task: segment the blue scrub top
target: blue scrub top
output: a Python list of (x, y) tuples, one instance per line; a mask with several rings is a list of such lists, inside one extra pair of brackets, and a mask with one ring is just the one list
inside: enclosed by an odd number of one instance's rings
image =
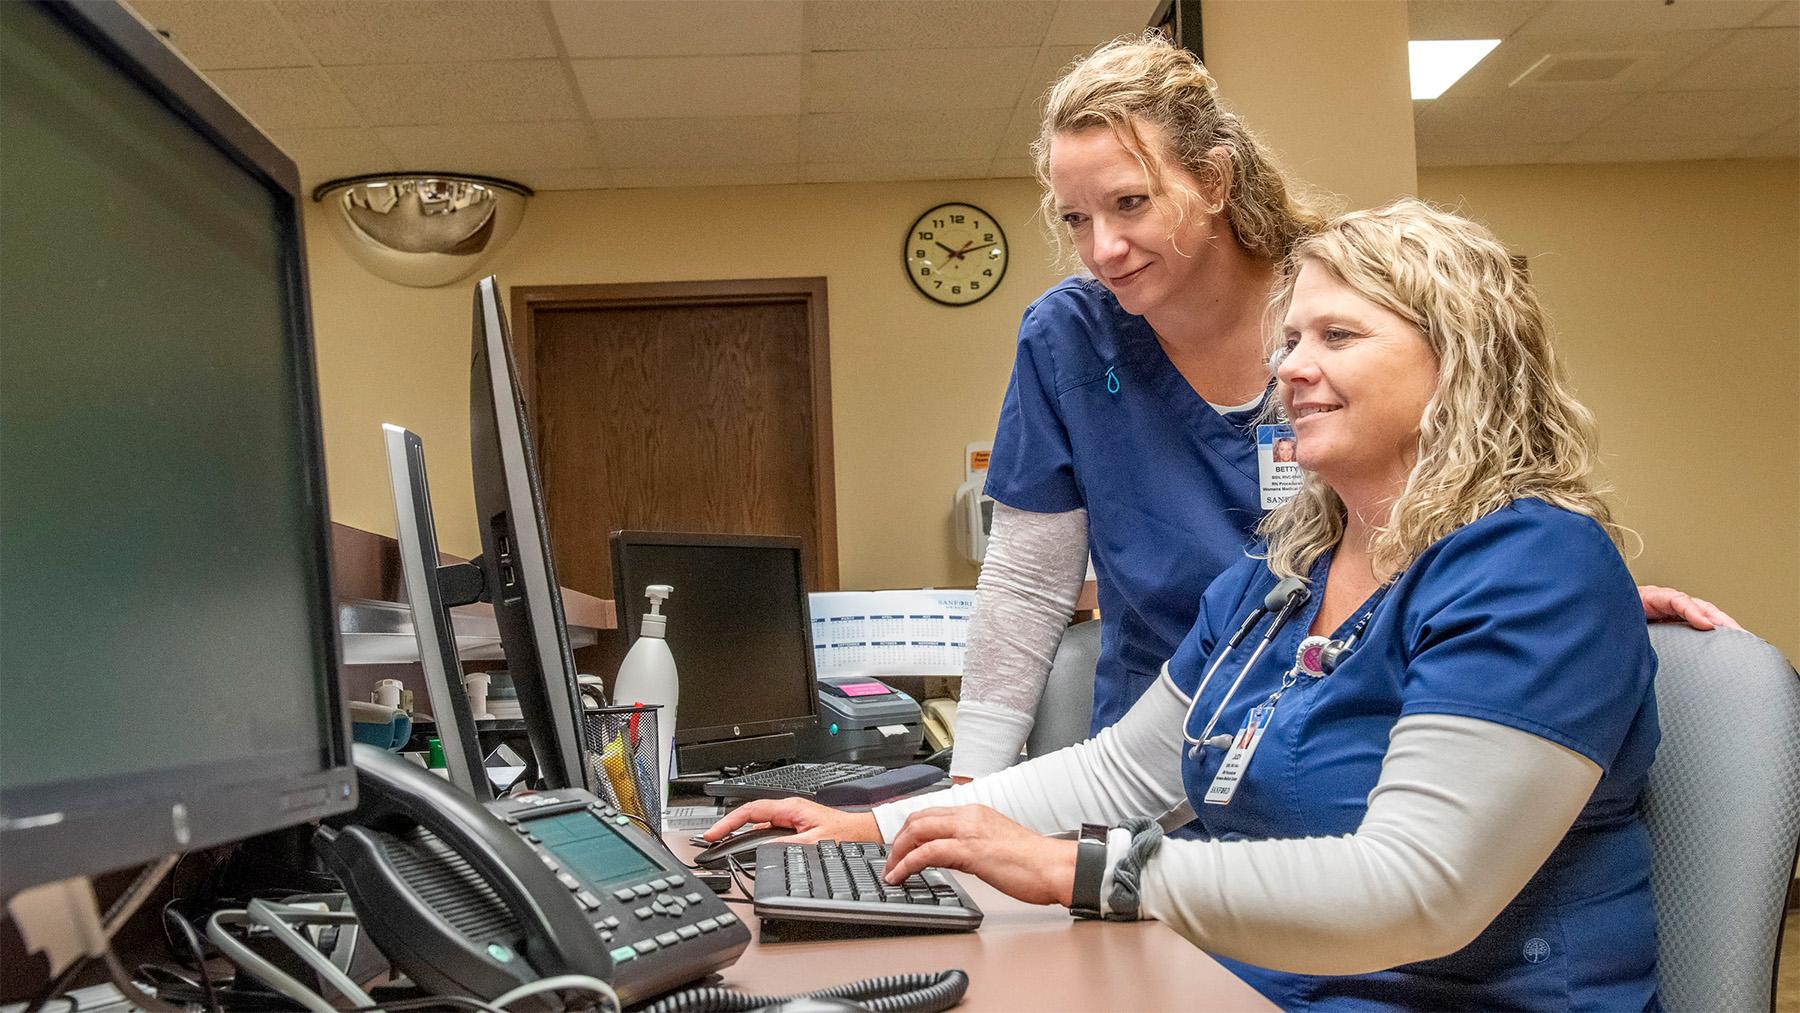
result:
[[(1520, 500), (1454, 532), (1426, 550), (1376, 603), (1369, 626), (1349, 657), (1329, 676), (1302, 679), (1282, 696), (1230, 804), (1201, 804), (1224, 753), (1214, 747), (1183, 755), (1184, 783), (1206, 834), (1219, 839), (1267, 839), (1350, 834), (1360, 825), (1395, 723), (1406, 714), (1449, 714), (1496, 722), (1551, 740), (1593, 760), (1604, 773), (1590, 801), (1538, 874), (1472, 944), (1449, 956), (1363, 976), (1325, 977), (1278, 972), (1229, 960), (1221, 961), (1284, 1009), (1320, 1004), (1353, 1008), (1656, 1009), (1656, 934), (1649, 880), (1650, 847), (1640, 803), (1659, 734), (1652, 685), (1655, 663), (1633, 579), (1603, 530), (1591, 519), (1533, 500)], [(1262, 562), (1247, 560), (1228, 571), (1207, 591), (1199, 620), (1168, 664), (1175, 684), (1191, 696), (1217, 643), (1229, 637), (1276, 582)], [(1277, 688), (1319, 606), (1329, 555), (1310, 572), (1311, 599), (1246, 677), (1217, 726), (1231, 733)], [(1265, 619), (1217, 673), (1189, 718), (1188, 736), (1197, 736), (1270, 620)], [(1342, 638), (1364, 611), (1361, 606), (1333, 635)]]
[(1100, 661), (1097, 666), (1092, 733), (1117, 721), (1154, 681), (1163, 665), (1192, 626), (1202, 592), (1223, 569), (1243, 558), (1243, 549), (1261, 516), (1253, 417), (1257, 409), (1223, 416), (1204, 401), (1168, 359), (1147, 321), (1126, 312), (1111, 293), (1093, 279), (1067, 278), (1025, 310), (1014, 369), (1004, 401), (986, 483), (986, 494), (1013, 508), (1045, 514), (1085, 508), (1102, 624)]

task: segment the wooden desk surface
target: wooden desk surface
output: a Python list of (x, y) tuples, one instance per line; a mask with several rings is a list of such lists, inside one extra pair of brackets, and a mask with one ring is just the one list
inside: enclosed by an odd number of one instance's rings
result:
[[(791, 994), (868, 977), (962, 969), (972, 981), (959, 1011), (1270, 1010), (1276, 1007), (1215, 961), (1159, 922), (1112, 923), (1075, 920), (1061, 907), (1040, 907), (1017, 902), (967, 874), (957, 876), (986, 917), (977, 932), (763, 945), (749, 905), (730, 905), (759, 937), (735, 964), (723, 971), (724, 985), (753, 994)], [(669, 845), (687, 862), (696, 852), (683, 834), (667, 834)]]

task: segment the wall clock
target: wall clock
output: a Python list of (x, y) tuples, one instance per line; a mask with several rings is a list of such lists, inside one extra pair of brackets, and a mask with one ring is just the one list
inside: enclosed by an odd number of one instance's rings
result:
[(1004, 278), (1008, 259), (1006, 236), (997, 222), (984, 210), (968, 203), (952, 202), (938, 205), (922, 214), (907, 233), (903, 250), (904, 266), (914, 286), (929, 299), (951, 306), (965, 306), (979, 301), (996, 289)]

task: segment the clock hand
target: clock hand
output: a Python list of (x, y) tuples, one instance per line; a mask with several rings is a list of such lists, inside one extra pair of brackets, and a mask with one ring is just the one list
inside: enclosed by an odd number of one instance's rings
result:
[(972, 248), (966, 248), (958, 253), (959, 257), (964, 256), (968, 253), (975, 252), (981, 249), (997, 245), (996, 243), (987, 243), (980, 246), (976, 246)]

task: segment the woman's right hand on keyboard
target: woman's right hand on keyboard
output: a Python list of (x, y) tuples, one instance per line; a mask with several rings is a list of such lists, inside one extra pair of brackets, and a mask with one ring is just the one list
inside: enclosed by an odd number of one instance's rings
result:
[(754, 800), (729, 812), (702, 835), (706, 840), (716, 842), (738, 828), (748, 824), (769, 824), (793, 829), (796, 833), (795, 841), (805, 843), (821, 840), (856, 841), (881, 841), (879, 826), (871, 813), (848, 813), (800, 798)]

